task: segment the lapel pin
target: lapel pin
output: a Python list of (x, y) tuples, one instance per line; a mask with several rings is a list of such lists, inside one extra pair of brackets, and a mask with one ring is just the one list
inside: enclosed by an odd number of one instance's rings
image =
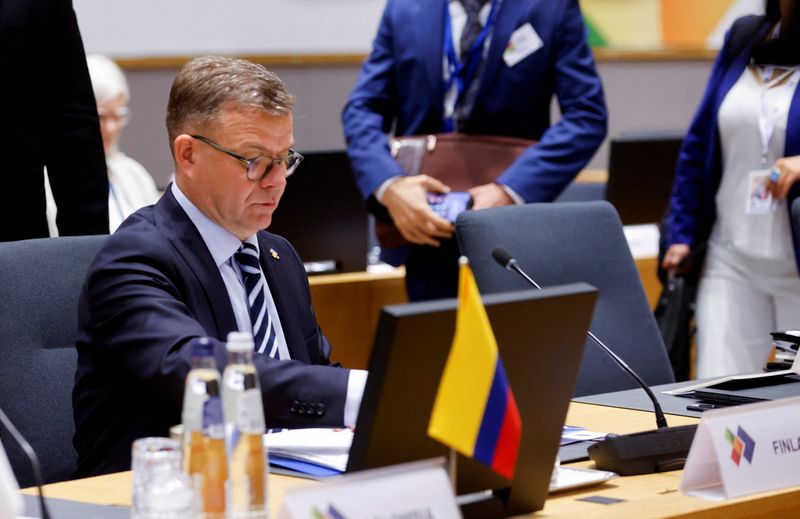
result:
[(272, 259), (279, 260), (280, 258), (280, 257), (276, 250), (271, 248), (269, 249), (270, 255), (274, 258)]

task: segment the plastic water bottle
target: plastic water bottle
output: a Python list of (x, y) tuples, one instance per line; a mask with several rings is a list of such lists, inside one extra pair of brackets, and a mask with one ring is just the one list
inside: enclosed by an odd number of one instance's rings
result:
[(265, 426), (262, 398), (258, 376), (252, 359), (254, 348), (252, 334), (232, 331), (228, 336), (228, 361), (223, 376), (223, 401), (226, 426), (226, 436), (230, 466), (231, 493), (229, 503), (229, 516), (235, 518), (267, 518), (267, 463), (263, 437)]
[(225, 429), (220, 391), (221, 387), (220, 377), (216, 364), (213, 345), (207, 337), (191, 340), (193, 364), (186, 380), (182, 417), (186, 458), (186, 470), (192, 481), (199, 504), (198, 508), (209, 518), (225, 517), (228, 473), (225, 445)]

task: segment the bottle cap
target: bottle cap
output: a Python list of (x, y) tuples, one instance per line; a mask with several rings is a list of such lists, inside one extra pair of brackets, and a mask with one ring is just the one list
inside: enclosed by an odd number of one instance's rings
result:
[(239, 352), (253, 351), (254, 345), (252, 334), (248, 332), (230, 332), (227, 337), (227, 347), (228, 351)]
[(189, 344), (193, 357), (199, 357), (214, 356), (214, 346), (211, 340), (207, 337), (201, 337), (190, 340)]

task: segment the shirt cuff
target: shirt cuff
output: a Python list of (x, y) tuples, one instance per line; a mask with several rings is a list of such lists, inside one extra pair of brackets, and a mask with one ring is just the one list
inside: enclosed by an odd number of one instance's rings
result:
[(401, 177), (401, 175), (391, 177), (383, 182), (374, 193), (375, 198), (377, 199), (379, 203), (383, 204), (383, 197), (385, 192), (389, 186)]
[(347, 388), (347, 394), (344, 409), (344, 425), (347, 427), (355, 427), (368, 375), (368, 371), (362, 370), (350, 370)]
[(501, 186), (508, 195), (514, 202), (516, 204), (520, 205), (525, 204), (524, 199), (511, 188), (504, 184), (497, 184)]

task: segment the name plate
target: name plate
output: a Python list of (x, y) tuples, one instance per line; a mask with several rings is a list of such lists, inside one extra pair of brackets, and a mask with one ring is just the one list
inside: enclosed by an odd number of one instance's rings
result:
[(328, 478), (321, 484), (288, 490), (285, 496), (279, 517), (283, 519), (305, 519), (315, 517), (339, 519), (380, 518), (448, 519), (461, 517), (445, 467), (445, 460), (440, 458), (354, 473), (338, 477)]
[(689, 453), (680, 486), (681, 491), (687, 494), (714, 500), (721, 500), (753, 493), (800, 485), (800, 397), (704, 412)]

